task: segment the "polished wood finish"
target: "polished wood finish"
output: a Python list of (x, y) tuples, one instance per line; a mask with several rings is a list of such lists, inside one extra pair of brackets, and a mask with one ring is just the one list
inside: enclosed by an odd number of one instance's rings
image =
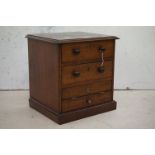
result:
[(72, 86), (74, 87), (69, 87), (62, 89), (62, 98), (64, 99), (77, 97), (93, 94), (98, 92), (102, 92), (111, 90), (112, 92), (112, 79), (107, 79), (109, 80), (103, 80), (99, 81), (99, 80), (96, 82), (92, 82), (87, 84)]
[(34, 34), (30, 34), (25, 37), (29, 38), (39, 40), (47, 42), (55, 43), (59, 44), (66, 43), (83, 42), (93, 41), (97, 41), (98, 39), (98, 41), (102, 40), (100, 41), (107, 40), (112, 40), (119, 39), (118, 37), (114, 36), (110, 36), (102, 34), (89, 33), (83, 32), (67, 32), (65, 33), (50, 33)]
[(102, 104), (109, 101), (112, 101), (112, 96), (111, 94), (113, 93), (109, 92), (101, 92), (94, 95), (92, 95), (81, 97), (76, 98), (72, 99), (64, 100), (62, 102), (62, 112), (66, 112), (79, 109), (87, 107), (92, 106), (99, 104)]
[[(115, 39), (119, 39), (117, 37), (94, 34), (77, 32), (79, 33), (65, 33), (45, 34), (41, 34), (27, 35), (28, 41), (29, 58), (30, 88), (30, 106), (34, 108), (50, 118), (56, 122), (60, 124), (90, 116), (103, 112), (116, 109), (116, 103), (113, 99), (114, 75), (114, 68), (115, 46)], [(104, 62), (101, 67), (101, 62), (104, 57)]]
[(30, 89), (30, 97), (32, 97), (48, 107), (49, 107), (58, 112), (59, 112), (61, 107), (60, 105), (60, 101), (59, 80), (60, 82), (59, 75), (59, 48), (57, 44), (52, 44), (45, 42), (40, 41), (38, 40), (30, 39), (28, 40), (29, 60), (29, 69)]
[(32, 98), (30, 98), (29, 103), (30, 101), (30, 106), (43, 114), (53, 120), (59, 124), (62, 124), (73, 121), (83, 118), (91, 116), (105, 112), (113, 110), (115, 110), (117, 105), (115, 101), (107, 102), (103, 104), (95, 105), (97, 106), (92, 106), (85, 108), (73, 111), (62, 113), (57, 113), (51, 109), (45, 106), (41, 103), (37, 101)]
[[(63, 44), (62, 47), (62, 61), (63, 63), (76, 62), (82, 62), (90, 60), (100, 60), (101, 58), (101, 53), (99, 49), (101, 48), (105, 48), (104, 54), (104, 58), (111, 57), (113, 56), (113, 52), (114, 52), (113, 48), (114, 45), (113, 40), (107, 40), (103, 41), (99, 41), (83, 43), (75, 43)], [(79, 53), (74, 52), (74, 50), (79, 50)]]
[[(79, 82), (91, 80), (107, 78), (112, 78), (112, 70), (113, 68), (112, 61), (105, 61), (104, 65), (105, 69), (106, 70), (102, 73), (98, 71), (99, 66), (100, 68), (101, 63), (99, 62), (95, 63), (91, 63), (78, 65), (67, 66), (62, 68), (62, 85), (65, 85)], [(75, 72), (79, 72), (81, 74), (78, 76), (73, 75), (74, 71)]]

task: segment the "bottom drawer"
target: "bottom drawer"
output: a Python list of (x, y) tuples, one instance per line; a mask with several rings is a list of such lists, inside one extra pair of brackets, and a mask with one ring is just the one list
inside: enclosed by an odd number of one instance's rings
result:
[(63, 100), (62, 103), (62, 112), (66, 112), (78, 109), (84, 108), (90, 106), (96, 105), (98, 104), (102, 104), (109, 101), (112, 101), (112, 93), (111, 91), (109, 92), (100, 92), (100, 93), (88, 96), (81, 97), (73, 99), (67, 100)]

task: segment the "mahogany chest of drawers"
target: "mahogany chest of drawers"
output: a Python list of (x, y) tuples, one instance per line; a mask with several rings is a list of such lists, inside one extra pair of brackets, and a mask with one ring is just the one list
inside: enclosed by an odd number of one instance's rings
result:
[(28, 41), (29, 65), (30, 93), (30, 106), (47, 116), (56, 122), (60, 124), (83, 118), (89, 116), (116, 109), (116, 103), (113, 99), (114, 71), (115, 44), (115, 40), (119, 38), (112, 36), (108, 36), (100, 34), (96, 34), (79, 32), (73, 32), (71, 33), (35, 34), (31, 35), (27, 35)]

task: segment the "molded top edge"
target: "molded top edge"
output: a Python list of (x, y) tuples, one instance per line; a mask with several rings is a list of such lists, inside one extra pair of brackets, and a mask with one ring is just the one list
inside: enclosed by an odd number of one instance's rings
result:
[(102, 34), (89, 33), (83, 32), (66, 32), (62, 33), (49, 33), (33, 34), (29, 34), (25, 37), (27, 38), (39, 40), (55, 43), (67, 43), (74, 42), (89, 41), (102, 40), (106, 40), (119, 39), (118, 37), (114, 36), (110, 36)]

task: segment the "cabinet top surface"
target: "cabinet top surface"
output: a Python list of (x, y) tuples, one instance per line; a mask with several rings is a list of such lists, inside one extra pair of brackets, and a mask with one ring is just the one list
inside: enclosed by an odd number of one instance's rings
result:
[(89, 33), (83, 32), (66, 32), (64, 33), (48, 33), (34, 34), (30, 34), (26, 36), (28, 38), (40, 40), (54, 43), (66, 43), (75, 42), (88, 41), (103, 40), (118, 39), (120, 39), (114, 36), (110, 36), (102, 34)]

